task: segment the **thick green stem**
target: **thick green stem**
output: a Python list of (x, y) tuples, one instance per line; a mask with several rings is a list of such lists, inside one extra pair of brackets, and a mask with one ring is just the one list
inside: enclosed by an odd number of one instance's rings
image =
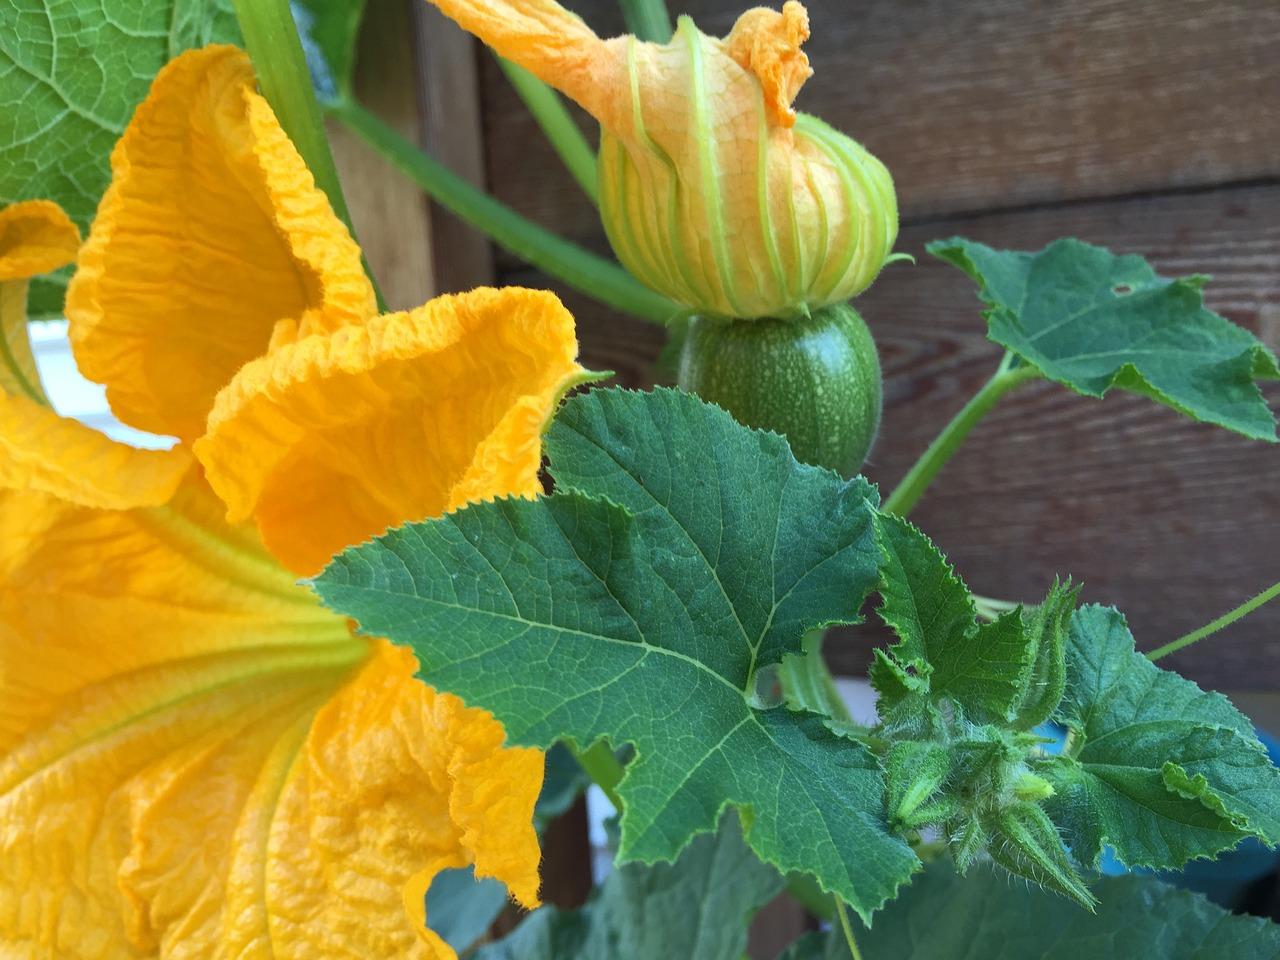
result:
[(1180, 650), (1230, 625), (1270, 601), (1280, 596), (1280, 581), (1256, 596), (1197, 630), (1147, 653), (1148, 660), (1154, 661)]
[(628, 30), (639, 39), (664, 44), (671, 40), (673, 32), (673, 25), (664, 0), (619, 0)]
[(1038, 377), (1040, 372), (1029, 366), (1011, 366), (1008, 355), (997, 372), (951, 421), (942, 431), (885, 501), (882, 508), (887, 513), (906, 516), (922, 496), (938, 473), (960, 447), (969, 433), (1006, 393), (1018, 386)]
[(309, 71), (287, 0), (234, 0), (234, 6), (246, 47), (253, 61), (261, 89), (287, 135), (303, 159), (319, 187), (328, 197), (333, 210), (350, 229), (351, 221), (336, 167), (323, 126), (322, 111), (315, 96)]
[[(336, 166), (324, 128), (322, 111), (315, 95), (311, 77), (288, 0), (233, 0), (245, 47), (252, 59), (260, 87), (282, 127), (309, 170), (317, 185), (326, 195), (333, 210), (355, 237), (355, 232)], [(364, 261), (365, 269), (375, 287), (380, 307), (386, 307), (368, 264)]]
[(617, 811), (621, 813), (623, 804), (616, 790), (624, 774), (624, 768), (604, 740), (598, 742), (583, 752), (570, 744), (570, 749), (579, 764), (596, 785), (600, 787)]
[(539, 269), (603, 303), (652, 322), (664, 324), (685, 312), (684, 308), (641, 284), (622, 268), (530, 222), (416, 148), (399, 133), (352, 101), (342, 100), (329, 105), (330, 113), (408, 176), (440, 204), (490, 236), (495, 242)]
[(572, 116), (560, 95), (547, 84), (522, 67), (499, 56), (497, 61), (511, 84), (536, 120), (559, 157), (594, 204), (598, 202), (597, 156)]

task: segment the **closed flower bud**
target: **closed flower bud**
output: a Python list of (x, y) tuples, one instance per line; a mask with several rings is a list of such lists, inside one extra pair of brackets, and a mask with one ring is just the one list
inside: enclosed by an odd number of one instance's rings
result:
[(433, 0), (444, 11), (497, 50), (576, 100), (601, 123), (600, 211), (618, 259), (640, 280), (700, 314), (730, 318), (793, 317), (848, 299), (867, 288), (887, 260), (897, 233), (897, 209), (892, 179), (884, 166), (861, 146), (814, 117), (793, 112), (791, 102), (812, 71), (800, 46), (809, 35), (808, 16), (800, 2), (789, 0), (781, 12), (760, 8), (747, 11), (723, 40), (706, 36), (685, 16), (670, 43), (658, 45), (627, 36), (604, 40), (552, 0)]

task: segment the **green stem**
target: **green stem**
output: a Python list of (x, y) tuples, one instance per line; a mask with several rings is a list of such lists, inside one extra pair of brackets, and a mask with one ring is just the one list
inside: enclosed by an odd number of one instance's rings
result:
[(837, 896), (835, 900), (836, 911), (852, 960), (862, 960), (852, 928), (843, 901)]
[[(325, 193), (332, 208), (354, 237), (355, 232), (336, 166), (324, 128), (322, 111), (315, 95), (311, 77), (288, 0), (233, 0), (235, 12), (262, 91), (286, 134), (302, 158), (319, 188)], [(374, 286), (380, 308), (385, 309), (385, 304), (369, 266), (361, 254), (365, 270)]]
[(588, 251), (527, 220), (419, 150), (405, 138), (352, 100), (341, 100), (328, 105), (331, 114), (368, 143), (444, 207), (489, 235), (494, 241), (533, 266), (608, 305), (652, 322), (664, 325), (687, 310), (646, 287), (619, 266)]
[(671, 40), (673, 28), (664, 0), (620, 0), (625, 22), (630, 33), (642, 40), (665, 44)]
[(1007, 354), (997, 372), (951, 421), (931, 444), (883, 504), (884, 512), (905, 517), (920, 499), (938, 473), (960, 447), (969, 433), (994, 406), (1002, 396), (1017, 386), (1039, 377), (1039, 371), (1027, 365), (1013, 366), (1009, 363), (1011, 355)]
[(1147, 653), (1148, 660), (1155, 661), (1180, 650), (1230, 625), (1275, 598), (1280, 597), (1280, 581), (1256, 596), (1197, 630)]
[(580, 750), (572, 744), (568, 745), (576, 760), (596, 785), (600, 787), (617, 811), (621, 813), (623, 804), (616, 790), (624, 774), (624, 769), (606, 742), (601, 740), (585, 751)]
[(555, 90), (521, 66), (498, 56), (497, 61), (511, 84), (536, 120), (559, 157), (593, 203), (598, 203), (598, 182), (596, 153), (572, 117), (563, 100)]

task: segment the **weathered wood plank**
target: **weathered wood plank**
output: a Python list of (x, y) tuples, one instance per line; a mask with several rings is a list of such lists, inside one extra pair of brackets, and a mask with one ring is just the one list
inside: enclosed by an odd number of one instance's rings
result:
[[(331, 122), (327, 128), (358, 238), (389, 305), (395, 308), (415, 307), (430, 297), (435, 289), (432, 268), (431, 220), (427, 200), (419, 189), (339, 123)], [(419, 100), (415, 85), (404, 81), (415, 73), (412, 37), (407, 29), (410, 15), (408, 2), (379, 4), (370, 9), (359, 38), (356, 92), (362, 103), (414, 142), (421, 136)]]
[[(797, 103), (858, 139), (888, 164), (896, 179), (904, 216), (911, 217), (1250, 180), (1280, 175), (1280, 5), (1268, 0), (1081, 0), (1068, 4), (1046, 0), (858, 0), (808, 0), (814, 34), (806, 47), (816, 71)], [(576, 240), (598, 237), (595, 214), (558, 162), (489, 57), (481, 60), (481, 89), (491, 188), (524, 213)], [(747, 4), (722, 0), (689, 0), (671, 5), (673, 12), (688, 11), (707, 32), (724, 33)], [(622, 31), (614, 0), (572, 0), (569, 4), (603, 34)]]
[[(421, 95), (424, 150), (448, 168), (478, 186), (484, 186), (485, 146), (482, 135), (477, 69), (477, 44), (444, 17), (433, 5), (411, 0), (413, 36), (417, 49), (418, 85)], [(433, 270), (438, 293), (456, 292), (493, 281), (493, 252), (487, 238), (432, 201)]]
[[(1186, 420), (1145, 400), (1120, 394), (1097, 403), (1050, 384), (1033, 384), (1007, 399), (981, 424), (912, 516), (946, 550), (974, 589), (995, 596), (1036, 599), (1056, 572), (1085, 581), (1085, 600), (1114, 603), (1126, 612), (1141, 646), (1153, 647), (1193, 629), (1280, 577), (1280, 447), (1248, 441)], [(986, 339), (972, 284), (961, 273), (922, 254), (927, 240), (958, 233), (998, 246), (1033, 250), (1059, 236), (1072, 235), (1149, 256), (1164, 274), (1211, 273), (1208, 304), (1280, 348), (1280, 189), (1274, 185), (1071, 205), (1059, 208), (949, 219), (906, 228), (901, 246), (921, 262), (892, 267), (858, 302), (880, 345), (886, 376), (886, 415), (867, 473), (887, 492), (936, 433), (996, 367), (1000, 350)], [(1171, 664), (1210, 686), (1239, 690), (1273, 688), (1280, 666), (1280, 604), (1275, 604), (1219, 636), (1169, 659)], [(576, 295), (565, 295), (578, 316), (585, 363), (616, 371), (627, 385), (648, 386), (663, 333), (649, 325), (605, 311)], [(861, 674), (873, 632), (845, 638), (828, 645), (841, 673)], [(503, 282), (540, 283), (534, 273), (505, 273)], [(1266, 390), (1274, 405), (1280, 405), (1280, 388)]]

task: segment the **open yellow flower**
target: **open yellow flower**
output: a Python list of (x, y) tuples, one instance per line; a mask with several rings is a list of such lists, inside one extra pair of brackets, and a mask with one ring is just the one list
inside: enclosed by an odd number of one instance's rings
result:
[[(439, 870), (473, 864), (478, 875), (501, 878), (521, 905), (537, 905), (539, 850), (530, 819), (543, 774), (540, 751), (508, 748), (494, 718), (420, 682), (411, 652), (357, 635), (295, 581), (340, 549), (402, 521), (434, 515), (472, 499), (537, 492), (541, 432), (564, 392), (581, 378), (571, 317), (549, 293), (482, 290), (379, 318), (356, 249), (258, 93), (247, 58), (234, 48), (212, 47), (182, 55), (159, 75), (112, 156), (113, 177), (66, 297), (77, 364), (106, 387), (114, 411), (127, 423), (180, 438), (173, 451), (143, 451), (117, 444), (3, 384), (0, 422), (0, 956), (32, 958), (454, 958), (454, 952), (425, 926), (425, 891)], [(0, 212), (0, 279), (17, 282), (69, 259), (76, 237), (55, 206)], [(58, 256), (42, 256), (62, 222)]]
[(816, 118), (794, 112), (791, 103), (812, 71), (800, 47), (809, 35), (808, 15), (800, 2), (789, 0), (780, 12), (759, 7), (745, 12), (725, 39), (708, 37), (682, 16), (672, 42), (661, 46), (626, 36), (605, 40), (553, 0), (430, 0), (465, 29), (584, 106), (602, 125), (599, 167), (601, 216), (616, 255), (633, 274), (655, 289), (701, 313), (733, 318), (789, 317), (855, 296), (872, 282), (891, 252), (898, 226), (895, 192), (888, 170), (863, 147)]

